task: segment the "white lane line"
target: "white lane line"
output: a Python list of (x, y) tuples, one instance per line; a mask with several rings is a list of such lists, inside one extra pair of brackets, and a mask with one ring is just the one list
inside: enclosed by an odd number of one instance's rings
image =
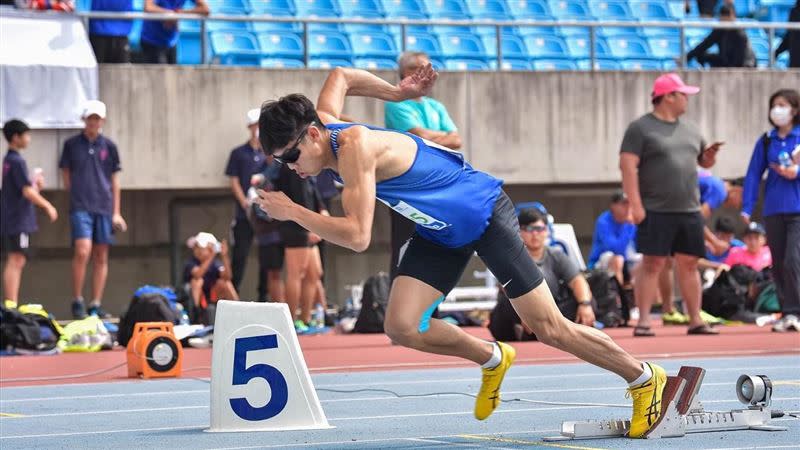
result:
[(481, 446), (476, 444), (458, 443), (426, 438), (405, 438), (404, 441), (419, 442), (429, 444), (433, 444), (444, 445), (448, 447), (459, 447), (480, 448)]
[(58, 397), (49, 397), (27, 398), (4, 400), (0, 398), (0, 405), (8, 403), (31, 402), (35, 402), (61, 400), (74, 400), (97, 399), (119, 398), (130, 397), (150, 397), (162, 395), (181, 395), (201, 393), (209, 394), (210, 392), (208, 388), (203, 390), (164, 391), (148, 392), (93, 395), (62, 396)]
[(775, 446), (759, 446), (737, 447), (715, 448), (704, 449), (707, 450), (741, 450), (764, 449), (773, 449), (796, 448), (800, 448), (800, 445), (779, 445)]
[(187, 430), (202, 430), (208, 427), (207, 423), (203, 425), (199, 425), (168, 427), (144, 428), (107, 430), (74, 432), (64, 433), (40, 434), (5, 436), (0, 436), (0, 440), (23, 439), (42, 438), (78, 436), (104, 434), (129, 433), (141, 432), (162, 431)]

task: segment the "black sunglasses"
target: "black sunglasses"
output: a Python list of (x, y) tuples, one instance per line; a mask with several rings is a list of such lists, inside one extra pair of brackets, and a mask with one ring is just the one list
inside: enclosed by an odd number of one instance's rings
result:
[(529, 225), (521, 227), (522, 230), (528, 232), (543, 232), (547, 230), (547, 227), (543, 225)]
[(299, 159), (301, 151), (298, 146), (307, 133), (310, 124), (301, 132), (296, 140), (292, 146), (288, 149), (283, 152), (280, 156), (276, 155), (273, 155), (274, 159), (279, 162), (284, 164), (295, 163)]

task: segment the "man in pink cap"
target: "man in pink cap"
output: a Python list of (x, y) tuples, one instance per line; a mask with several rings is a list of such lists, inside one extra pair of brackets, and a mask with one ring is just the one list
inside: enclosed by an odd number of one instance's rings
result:
[(636, 249), (644, 255), (642, 265), (635, 281), (635, 296), (640, 312), (640, 319), (634, 331), (634, 336), (653, 336), (650, 326), (650, 308), (656, 295), (658, 276), (671, 256), (674, 260), (679, 286), (690, 318), (688, 334), (718, 334), (700, 317), (701, 285), (697, 269), (698, 260), (705, 255), (703, 234), (704, 220), (701, 216), (696, 165), (709, 169), (714, 165), (721, 141), (708, 145), (696, 127), (679, 119), (687, 111), (688, 97), (701, 91), (698, 87), (686, 85), (676, 73), (660, 75), (654, 82), (651, 97), (652, 111), (632, 122), (627, 128), (620, 148), (620, 164), (624, 190), (630, 201), (633, 219), (637, 226)]

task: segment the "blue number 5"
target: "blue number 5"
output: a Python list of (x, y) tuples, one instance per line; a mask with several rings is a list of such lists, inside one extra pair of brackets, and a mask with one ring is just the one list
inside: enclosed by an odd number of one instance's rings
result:
[(244, 398), (236, 398), (230, 399), (230, 404), (236, 415), (245, 420), (252, 421), (259, 421), (271, 418), (278, 414), (285, 408), (288, 398), (288, 390), (286, 380), (279, 370), (272, 366), (265, 364), (256, 364), (246, 368), (246, 358), (249, 351), (278, 348), (277, 338), (275, 334), (269, 335), (240, 338), (236, 338), (235, 345), (232, 385), (246, 385), (250, 379), (262, 378), (269, 384), (271, 391), (271, 397), (268, 403), (263, 407), (255, 408)]

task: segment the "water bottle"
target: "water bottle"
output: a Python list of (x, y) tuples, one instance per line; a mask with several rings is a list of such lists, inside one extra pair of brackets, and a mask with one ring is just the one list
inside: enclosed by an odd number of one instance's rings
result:
[(312, 322), (315, 326), (319, 327), (323, 327), (325, 324), (325, 310), (322, 305), (318, 303), (315, 308), (314, 313), (312, 318)]
[(779, 155), (779, 162), (780, 166), (786, 168), (790, 167), (793, 163), (791, 158), (788, 152), (784, 151), (782, 151)]

